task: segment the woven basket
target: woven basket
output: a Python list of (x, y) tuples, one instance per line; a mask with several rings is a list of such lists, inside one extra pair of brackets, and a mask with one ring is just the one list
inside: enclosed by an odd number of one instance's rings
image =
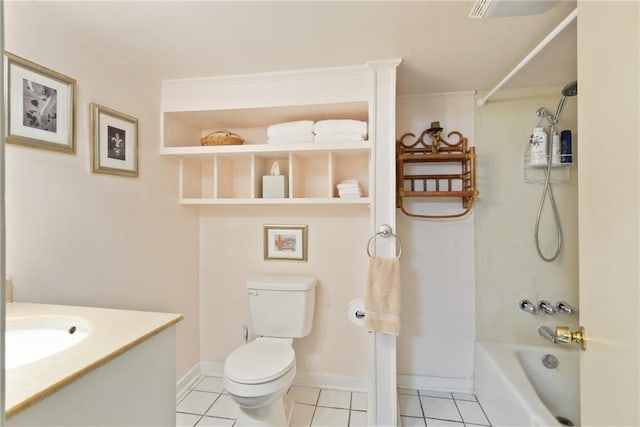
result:
[(245, 142), (241, 137), (227, 130), (219, 130), (211, 133), (201, 138), (200, 142), (202, 146), (231, 145), (241, 145)]

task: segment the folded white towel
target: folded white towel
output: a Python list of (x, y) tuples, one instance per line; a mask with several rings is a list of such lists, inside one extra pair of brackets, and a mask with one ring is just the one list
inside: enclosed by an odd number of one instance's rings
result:
[(270, 144), (279, 144), (302, 143), (310, 143), (314, 142), (313, 134), (309, 133), (307, 134), (296, 135), (288, 136), (271, 137), (266, 141)]
[(346, 189), (360, 189), (360, 188), (359, 184), (353, 184), (349, 183), (347, 184), (338, 184), (337, 187), (339, 190)]
[(363, 135), (352, 133), (342, 133), (338, 134), (315, 134), (315, 142), (357, 142), (363, 141), (366, 139)]
[(352, 194), (344, 195), (340, 194), (339, 197), (340, 198), (361, 198), (362, 196), (362, 194)]
[(359, 189), (347, 189), (345, 190), (339, 190), (338, 193), (341, 197), (344, 196), (360, 196), (362, 195), (362, 191)]
[(316, 135), (324, 135), (347, 134), (355, 134), (364, 137), (367, 135), (367, 122), (355, 120), (346, 119), (334, 120), (323, 120), (315, 123), (314, 131)]
[(297, 135), (312, 134), (314, 130), (314, 122), (310, 120), (302, 120), (298, 121), (294, 121), (276, 124), (268, 126), (267, 130), (267, 134), (268, 138), (273, 138), (286, 136)]

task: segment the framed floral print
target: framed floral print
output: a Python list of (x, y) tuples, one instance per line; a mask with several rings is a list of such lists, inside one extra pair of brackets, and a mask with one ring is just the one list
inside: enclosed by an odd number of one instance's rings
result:
[(133, 177), (138, 177), (138, 120), (134, 117), (116, 111), (92, 102), (91, 107), (92, 167), (93, 173), (102, 173)]

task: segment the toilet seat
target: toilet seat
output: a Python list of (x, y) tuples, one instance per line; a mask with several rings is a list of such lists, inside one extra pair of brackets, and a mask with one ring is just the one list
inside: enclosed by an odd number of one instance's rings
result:
[(244, 384), (259, 384), (269, 382), (282, 376), (288, 372), (295, 364), (295, 354), (289, 342), (280, 340), (272, 340), (259, 338), (248, 344), (243, 345), (232, 352), (225, 361), (224, 372), (225, 377), (234, 382)]

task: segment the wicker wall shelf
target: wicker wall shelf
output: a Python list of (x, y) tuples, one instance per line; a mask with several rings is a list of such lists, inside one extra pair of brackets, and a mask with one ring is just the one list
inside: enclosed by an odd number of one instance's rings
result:
[[(454, 131), (447, 134), (447, 138), (458, 137), (454, 143), (444, 139), (440, 134), (442, 130), (438, 122), (434, 122), (431, 129), (424, 130), (416, 140), (414, 134), (410, 133), (404, 134), (396, 143), (396, 162), (397, 184), (396, 201), (397, 205), (407, 216), (431, 219), (458, 218), (464, 216), (471, 211), (474, 199), (477, 195), (475, 173), (475, 147), (468, 146), (468, 140), (460, 132)], [(462, 201), (462, 211), (454, 213), (440, 214), (432, 214), (409, 212), (406, 208), (405, 198), (427, 198), (436, 197), (443, 198), (460, 197)], [(405, 141), (410, 138), (415, 138), (413, 142)]]

